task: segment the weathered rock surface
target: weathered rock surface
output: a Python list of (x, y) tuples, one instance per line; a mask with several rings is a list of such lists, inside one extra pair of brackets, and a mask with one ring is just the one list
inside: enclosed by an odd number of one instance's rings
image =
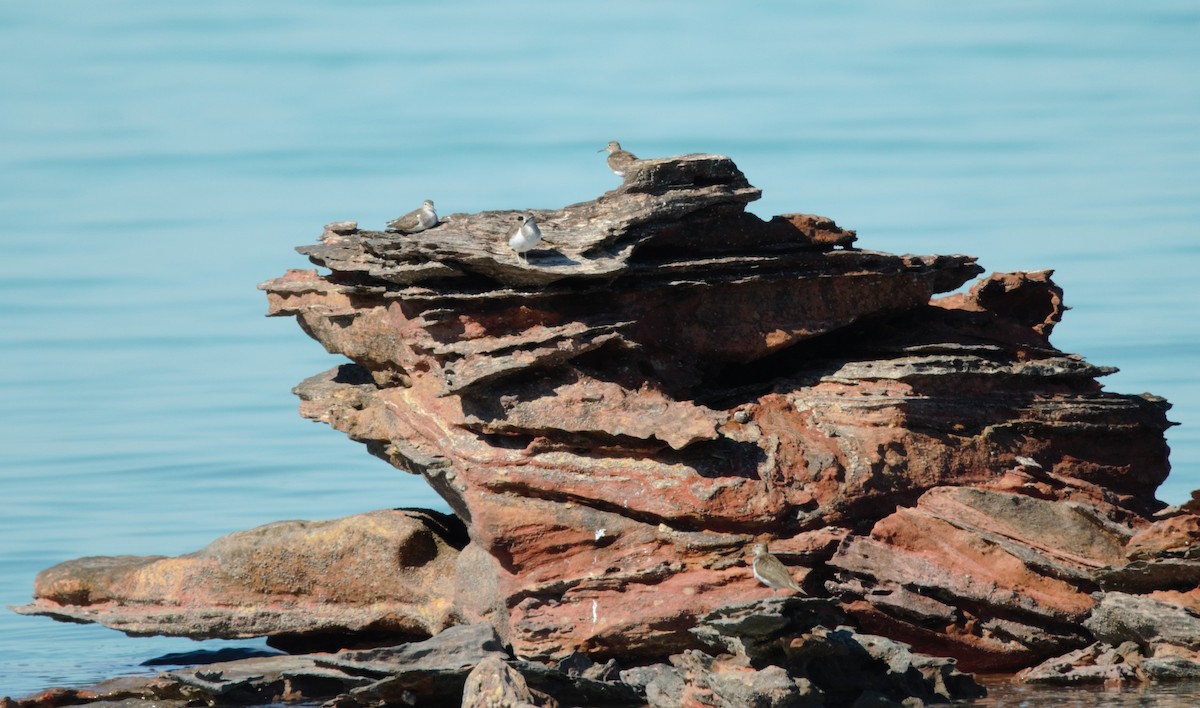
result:
[(917, 656), (906, 645), (877, 636), (860, 634), (844, 626), (830, 631), (822, 623), (839, 615), (830, 599), (773, 598), (721, 608), (700, 619), (693, 632), (707, 645), (711, 654), (692, 649), (670, 657), (670, 666), (661, 665), (622, 672), (623, 680), (640, 686), (650, 706), (729, 706), (897, 705), (906, 699), (921, 705), (982, 697), (986, 691), (971, 678), (955, 669), (953, 660)]
[(493, 627), (487, 624), (459, 625), (425, 641), (363, 650), (345, 650), (333, 654), (283, 655), (218, 662), (165, 672), (154, 678), (121, 679), (87, 689), (61, 690), (2, 704), (6, 708), (39, 708), (69, 703), (109, 705), (118, 700), (129, 706), (258, 704), (324, 700), (330, 708), (390, 705), (537, 706), (784, 706), (827, 705), (859, 705), (864, 700), (944, 702), (983, 695), (979, 685), (953, 668), (953, 660), (914, 656), (905, 645), (841, 628), (832, 632), (815, 623), (831, 610), (831, 600), (772, 599), (725, 608), (701, 621), (706, 635), (714, 646), (735, 645), (749, 635), (774, 642), (774, 651), (755, 654), (761, 665), (752, 666), (751, 656), (736, 651), (715, 657), (693, 649), (671, 657), (669, 663), (621, 671), (613, 660), (601, 665), (577, 654), (553, 666), (515, 659), (504, 650)]
[(721, 708), (735, 708), (741, 706), (760, 708), (771, 708), (787, 706), (824, 706), (824, 694), (805, 679), (793, 679), (784, 668), (777, 666), (755, 669), (735, 662), (720, 661), (695, 649), (671, 657), (671, 663), (678, 678), (665, 685), (661, 677), (653, 683), (653, 690), (649, 692), (649, 705), (658, 708), (668, 708), (674, 706), (717, 706)]
[[(700, 618), (720, 609), (777, 595), (754, 579), (748, 567), (749, 545), (765, 539), (811, 596), (835, 599), (848, 624), (923, 652), (956, 657), (965, 669), (1013, 670), (1091, 646), (1107, 596), (1124, 593), (1195, 611), (1200, 573), (1200, 503), (1165, 511), (1154, 493), (1169, 472), (1165, 400), (1106, 392), (1097, 380), (1113, 370), (1056, 349), (1048, 339), (1066, 309), (1051, 271), (993, 274), (950, 296), (982, 271), (970, 256), (900, 256), (854, 248), (857, 236), (821, 216), (794, 214), (763, 220), (744, 210), (760, 194), (727, 157), (691, 155), (640, 162), (617, 191), (561, 209), (536, 211), (545, 241), (520, 261), (504, 242), (517, 211), (451, 215), (438, 227), (406, 237), (339, 221), (302, 252), (329, 273), (298, 269), (263, 284), (272, 316), (295, 316), (306, 333), (351, 362), (300, 383), (301, 414), (339, 429), (400, 470), (422, 475), (462, 520), (469, 544), (431, 534), (436, 552), (406, 562), (407, 542), (337, 556), (363, 570), (384, 564), (392, 594), (353, 575), (278, 572), (274, 555), (244, 563), (217, 549), (179, 558), (83, 560), (48, 570), (28, 611), (107, 623), (127, 631), (226, 636), (275, 633), (297, 643), (326, 633), (378, 631), (423, 637), (458, 623), (488, 622), (520, 660), (507, 662), (539, 691), (525, 662), (561, 662), (577, 656), (659, 666), (629, 673), (626, 681), (669, 699), (688, 689), (687, 672), (730, 673), (698, 651), (733, 651), (750, 662), (700, 691), (744, 698), (727, 682), (787, 664), (804, 643), (778, 649), (768, 611), (733, 633), (716, 632)], [(755, 678), (768, 702), (794, 700), (774, 671)]]
[(1200, 680), (1200, 612), (1195, 607), (1194, 600), (1180, 602), (1178, 597), (1156, 593), (1156, 597), (1113, 592), (1104, 594), (1084, 624), (1097, 641), (1087, 647), (1049, 660), (1022, 672), (1021, 678), (1027, 682), (1066, 685), (1101, 683), (1109, 685), (1137, 684), (1150, 680)]
[(1194, 600), (1181, 602), (1168, 595), (1168, 599), (1114, 592), (1104, 594), (1084, 624), (1097, 641), (1087, 647), (1049, 660), (1022, 672), (1021, 678), (1027, 682), (1066, 685), (1100, 683), (1111, 685), (1137, 684), (1150, 680), (1200, 680), (1200, 611), (1195, 610)]
[(900, 509), (876, 523), (869, 535), (848, 538), (828, 564), (839, 571), (838, 580), (830, 584), (870, 630), (925, 645), (940, 644), (938, 653), (953, 655), (966, 663), (985, 662), (992, 668), (1020, 668), (1033, 653), (1054, 653), (1088, 642), (1083, 624), (1094, 603), (1089, 593), (1098, 588), (1090, 573), (1122, 558), (1122, 529), (1093, 515), (1089, 509), (1074, 502), (1051, 501), (1023, 495), (975, 488), (939, 487), (924, 494), (914, 507)]
[(38, 574), (34, 602), (14, 610), (72, 621), (97, 622), (133, 635), (163, 634), (201, 638), (243, 638), (265, 635), (283, 647), (325, 642), (350, 646), (365, 636), (427, 637), (465, 619), (456, 612), (452, 588), (443, 579), (455, 576), (458, 550), (465, 542), (464, 531), (456, 518), (428, 511), (386, 510), (321, 522), (286, 521), (224, 536), (200, 551), (175, 558), (149, 557), (89, 557), (57, 565)]
[(368, 684), (353, 689), (339, 700), (338, 705), (412, 704), (415, 697), (445, 705), (451, 705), (458, 702), (471, 669), (486, 659), (507, 657), (492, 626), (476, 624), (453, 627), (428, 640), (418, 643), (364, 650), (350, 650), (317, 660), (319, 665), (372, 679)]
[(782, 596), (770, 598), (718, 608), (699, 618), (691, 633), (697, 637), (708, 652), (717, 655), (726, 654), (738, 657), (746, 664), (758, 668), (773, 665), (783, 665), (786, 661), (786, 638), (808, 632), (821, 625), (836, 625), (845, 620), (844, 614), (837, 609), (837, 603), (831, 599)]
[(547, 697), (536, 695), (529, 687), (523, 676), (499, 657), (490, 657), (483, 660), (468, 674), (463, 692), (461, 704), (464, 708), (532, 708), (549, 704)]
[[(967, 664), (991, 668), (1019, 667), (1079, 645), (1094, 583), (1085, 573), (1123, 556), (1110, 524), (1135, 532), (1158, 506), (1152, 492), (1167, 474), (1164, 404), (1158, 399), (1104, 393), (1095, 379), (1111, 371), (1052, 348), (1047, 337), (1065, 309), (1048, 272), (994, 275), (965, 293), (930, 301), (980, 272), (965, 256), (898, 256), (846, 248), (852, 242), (816, 238), (838, 230), (828, 219), (787, 217), (764, 222), (743, 210), (756, 193), (728, 159), (692, 156), (647, 164), (647, 173), (597, 200), (538, 215), (551, 251), (522, 263), (506, 255), (499, 231), (511, 214), (454, 215), (448, 224), (407, 239), (366, 231), (326, 235), (325, 244), (301, 250), (333, 272), (297, 271), (263, 285), (276, 315), (295, 315), (310, 335), (356, 362), (302, 383), (302, 413), (345, 431), (403, 470), (424, 474), (469, 525), (472, 541), (495, 560), (506, 635), (520, 655), (549, 660), (580, 650), (596, 656), (663, 656), (694, 646), (693, 618), (716, 607), (770, 593), (747, 573), (743, 549), (757, 536), (770, 534), (785, 560), (817, 571), (808, 584), (864, 597), (849, 604), (861, 618), (930, 650), (963, 654)], [(920, 513), (965, 511), (968, 501), (934, 510), (938, 487), (971, 487), (1034, 502), (1072, 502), (1099, 520), (1078, 533), (1100, 533), (1108, 545), (1059, 555), (1039, 541), (1057, 523), (1076, 523), (1073, 511), (1014, 528), (991, 528), (984, 518), (1007, 507), (973, 511), (974, 531)], [(920, 526), (953, 529), (967, 546), (982, 532), (1013, 556), (1009, 566), (993, 570), (995, 588), (977, 587), (934, 548), (901, 546), (901, 536), (928, 533)], [(946, 587), (913, 591), (913, 578), (942, 577)], [(863, 553), (895, 567), (889, 572), (864, 566)], [(1038, 601), (1024, 601), (1024, 588), (1041, 587)]]

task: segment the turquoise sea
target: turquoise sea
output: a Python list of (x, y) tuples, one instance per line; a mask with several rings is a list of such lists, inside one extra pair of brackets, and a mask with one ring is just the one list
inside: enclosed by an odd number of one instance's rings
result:
[[(262, 0), (180, 3), (5, 0), (0, 12), (0, 606), (28, 601), (35, 572), (63, 560), (94, 554), (180, 554), (222, 534), (285, 518), (328, 518), (390, 506), (445, 506), (420, 480), (392, 469), (328, 427), (301, 420), (290, 387), (337, 363), (290, 320), (264, 320), (265, 301), (255, 284), (307, 263), (291, 247), (313, 241), (328, 221), (351, 219), (373, 228), (433, 197), (442, 212), (555, 207), (592, 198), (616, 185), (597, 151), (613, 138), (642, 157), (710, 151), (731, 155), (765, 196), (750, 208), (763, 217), (784, 212), (819, 212), (859, 232), (860, 246), (894, 252), (974, 254), (989, 271), (1053, 268), (1073, 309), (1054, 335), (1057, 346), (1122, 370), (1106, 382), (1111, 391), (1156, 393), (1173, 401), (1173, 473), (1159, 497), (1177, 504), (1200, 484), (1200, 5), (1193, 0), (913, 1), (607, 2), (603, 3)], [(141, 671), (138, 663), (165, 653), (225, 644), (139, 638), (0, 611), (0, 696)]]

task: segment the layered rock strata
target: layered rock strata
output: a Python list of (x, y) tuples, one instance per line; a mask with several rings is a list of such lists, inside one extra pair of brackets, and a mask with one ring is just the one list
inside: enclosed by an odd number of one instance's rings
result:
[(426, 638), (462, 621), (455, 609), (453, 589), (444, 586), (443, 579), (454, 574), (457, 552), (468, 540), (458, 519), (432, 511), (396, 509), (319, 522), (284, 521), (224, 536), (200, 551), (173, 558), (154, 556), (88, 557), (60, 564), (38, 574), (35, 603), (14, 609), (22, 613), (46, 615), (71, 622), (97, 622), (132, 635), (163, 635), (231, 639), (268, 636), (276, 646), (292, 649), (346, 644), (345, 636)]
[(0, 699), (0, 708), (42, 708), (82, 704), (135, 706), (254, 705), (324, 701), (327, 708), (357, 708), (393, 705), (450, 706), (633, 706), (900, 705), (899, 701), (941, 703), (982, 696), (982, 687), (954, 668), (953, 660), (917, 656), (898, 643), (845, 628), (830, 630), (817, 623), (828, 600), (771, 599), (729, 608), (718, 616), (701, 619), (702, 638), (711, 645), (738, 647), (718, 658), (694, 649), (671, 657), (670, 662), (622, 670), (612, 659), (602, 665), (576, 653), (553, 665), (516, 659), (504, 649), (492, 625), (456, 625), (425, 641), (332, 653), (266, 656), (210, 662), (149, 677), (126, 678), (86, 688), (53, 690), (21, 700)]
[[(436, 631), (452, 623), (488, 622), (524, 660), (556, 661), (580, 652), (597, 660), (654, 661), (704, 647), (693, 630), (709, 611), (774, 595), (748, 571), (750, 545), (765, 539), (812, 595), (834, 596), (858, 626), (926, 652), (957, 657), (967, 669), (1013, 670), (1087, 646), (1097, 638), (1087, 623), (1105, 592), (1184, 592), (1174, 568), (1195, 574), (1193, 510), (1164, 510), (1153, 494), (1169, 472), (1165, 400), (1106, 392), (1097, 379), (1113, 371), (1057, 349), (1048, 340), (1065, 307), (1050, 272), (993, 274), (950, 296), (982, 271), (972, 257), (895, 255), (856, 248), (856, 234), (821, 216), (794, 214), (763, 220), (745, 210), (760, 194), (727, 157), (693, 155), (638, 163), (621, 187), (590, 202), (538, 211), (544, 242), (520, 260), (505, 244), (519, 211), (452, 215), (437, 227), (414, 235), (362, 230), (353, 221), (330, 224), (318, 244), (298, 249), (326, 271), (297, 269), (264, 284), (273, 316), (291, 316), (327, 349), (352, 361), (300, 383), (301, 414), (342, 431), (402, 471), (423, 475), (461, 519), (469, 543), (439, 543), (427, 569), (440, 579), (437, 594), (374, 599), (392, 618), (346, 621), (341, 630)], [(87, 609), (110, 599), (170, 604), (172, 593), (129, 595), (143, 583), (123, 579), (81, 595), (48, 570), (28, 611), (122, 625), (116, 603), (100, 613)], [(330, 630), (293, 624), (252, 630), (289, 638)]]
[[(767, 592), (745, 571), (745, 548), (757, 536), (770, 536), (784, 559), (816, 572), (808, 585), (817, 592), (829, 580), (866, 619), (942, 651), (963, 654), (983, 667), (1019, 665), (1083, 641), (1070, 631), (1012, 640), (1050, 618), (1063, 627), (1078, 626), (1090, 605), (1088, 584), (1062, 586), (1063, 606), (1046, 612), (986, 602), (965, 586), (913, 591), (909, 575), (887, 576), (862, 560), (899, 513), (939, 486), (976, 487), (1012, 497), (1083, 503), (1109, 522), (1135, 524), (1158, 507), (1152, 493), (1167, 473), (1164, 404), (1154, 399), (1105, 393), (1095, 379), (1111, 371), (1054, 349), (1047, 339), (1063, 311), (1061, 292), (1045, 272), (994, 275), (964, 294), (930, 301), (981, 272), (968, 256), (897, 256), (852, 248), (854, 236), (825, 218), (792, 216), (763, 221), (744, 210), (758, 193), (724, 157), (691, 156), (648, 162), (623, 187), (592, 202), (536, 213), (547, 244), (523, 262), (503, 249), (512, 214), (453, 215), (446, 224), (413, 238), (346, 228), (301, 251), (332, 272), (296, 271), (265, 285), (275, 315), (295, 315), (309, 335), (355, 362), (301, 384), (302, 412), (346, 432), (401, 469), (423, 474), (467, 524), (480, 561), (499, 578), (496, 599), (476, 609), (495, 620), (520, 654), (549, 660), (579, 650), (600, 656), (662, 656), (686, 647), (696, 615)], [(908, 568), (931, 549), (896, 549), (897, 566)], [(1065, 583), (1036, 564), (1029, 577)], [(952, 564), (943, 575), (963, 578)]]

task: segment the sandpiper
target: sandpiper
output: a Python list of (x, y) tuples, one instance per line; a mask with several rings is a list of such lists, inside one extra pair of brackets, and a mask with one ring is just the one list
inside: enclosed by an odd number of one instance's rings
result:
[(387, 223), (387, 230), (409, 234), (416, 233), (432, 228), (440, 223), (433, 201), (426, 199), (421, 207)]
[(608, 154), (607, 162), (609, 166), (616, 175), (624, 177), (628, 168), (634, 163), (638, 161), (638, 158), (629, 152), (622, 149), (620, 145), (617, 141), (610, 141), (606, 147), (600, 151), (607, 150)]
[(531, 213), (517, 217), (523, 223), (511, 233), (508, 239), (508, 244), (523, 260), (528, 261), (524, 254), (533, 248), (541, 239), (541, 233), (534, 217)]
[(803, 591), (795, 581), (788, 570), (779, 559), (768, 551), (766, 543), (757, 543), (754, 547), (755, 556), (752, 566), (754, 577), (764, 584), (774, 589), (789, 589), (799, 593)]

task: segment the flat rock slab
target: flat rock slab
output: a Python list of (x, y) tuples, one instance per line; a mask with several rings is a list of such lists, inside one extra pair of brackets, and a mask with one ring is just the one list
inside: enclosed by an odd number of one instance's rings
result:
[(1115, 646), (1127, 641), (1132, 641), (1144, 646), (1170, 645), (1186, 651), (1194, 657), (1200, 652), (1200, 614), (1181, 606), (1149, 597), (1116, 592), (1105, 593), (1085, 624), (1096, 638)]
[(488, 656), (505, 653), (494, 627), (486, 624), (453, 626), (425, 641), (372, 649), (343, 651), (320, 660), (321, 664), (369, 676), (382, 677), (407, 672), (446, 672), (462, 674)]
[(155, 634), (201, 638), (291, 637), (362, 632), (391, 632), (398, 636), (428, 636), (454, 623), (453, 590), (443, 579), (454, 575), (459, 544), (465, 542), (458, 521), (435, 512), (388, 510), (319, 522), (294, 521), (279, 522), (222, 537), (200, 551), (175, 558), (153, 557), (117, 557), (85, 558), (60, 564), (40, 573), (35, 583), (35, 602), (12, 609), (22, 614), (43, 615), (70, 621), (94, 622), (135, 635)]
[(216, 663), (165, 672), (163, 676), (185, 687), (192, 688), (223, 703), (238, 703), (249, 704), (273, 701), (289, 694), (296, 697), (323, 698), (369, 684), (371, 680), (321, 665), (315, 657), (306, 655), (296, 656), (285, 655)]
[[(320, 264), (342, 273), (360, 273), (374, 280), (404, 285), (482, 276), (502, 285), (543, 285), (563, 279), (610, 279), (623, 272), (637, 247), (650, 247), (663, 233), (654, 227), (726, 210), (739, 214), (747, 203), (761, 196), (729, 158), (715, 155), (691, 155), (675, 158), (648, 161), (619, 189), (596, 200), (553, 210), (500, 211), (451, 215), (433, 229), (410, 235), (376, 231), (326, 232), (324, 244), (298, 249)], [(522, 260), (506, 244), (522, 213), (535, 215), (544, 240)], [(773, 228), (802, 242), (805, 233), (788, 222)]]

